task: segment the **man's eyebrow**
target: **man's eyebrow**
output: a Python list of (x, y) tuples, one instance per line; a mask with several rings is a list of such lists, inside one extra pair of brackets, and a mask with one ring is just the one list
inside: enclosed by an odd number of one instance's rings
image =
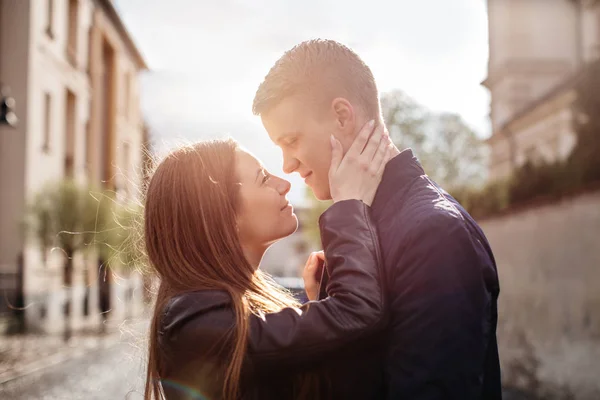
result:
[(293, 131), (289, 132), (286, 132), (282, 134), (277, 138), (275, 142), (277, 143), (281, 143), (281, 141), (292, 136), (298, 135), (301, 133), (298, 131)]

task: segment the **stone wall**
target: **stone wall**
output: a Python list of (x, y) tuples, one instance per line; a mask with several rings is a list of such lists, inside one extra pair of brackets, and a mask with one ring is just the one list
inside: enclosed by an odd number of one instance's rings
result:
[(571, 393), (578, 399), (600, 399), (600, 191), (593, 191), (549, 204), (541, 204), (479, 222), (492, 246), (498, 266), (501, 285), (498, 333), (504, 381), (539, 392), (549, 387), (560, 388)]

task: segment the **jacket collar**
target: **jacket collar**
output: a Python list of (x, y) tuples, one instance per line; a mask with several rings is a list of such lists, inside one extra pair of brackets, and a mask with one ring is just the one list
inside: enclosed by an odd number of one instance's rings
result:
[(417, 158), (411, 149), (406, 149), (391, 160), (387, 164), (380, 184), (371, 207), (376, 211), (385, 207), (388, 202), (400, 191), (405, 191), (410, 183), (416, 178), (425, 174), (425, 173)]

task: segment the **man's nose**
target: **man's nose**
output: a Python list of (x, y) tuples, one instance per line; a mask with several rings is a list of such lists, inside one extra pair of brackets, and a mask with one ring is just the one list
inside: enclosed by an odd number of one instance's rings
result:
[(289, 174), (293, 172), (297, 169), (299, 165), (299, 161), (296, 159), (292, 157), (286, 156), (284, 153), (283, 158), (283, 169), (284, 173)]

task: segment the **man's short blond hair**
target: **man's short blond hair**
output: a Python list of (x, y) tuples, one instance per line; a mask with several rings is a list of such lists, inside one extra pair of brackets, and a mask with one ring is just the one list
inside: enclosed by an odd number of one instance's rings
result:
[(320, 107), (327, 106), (335, 97), (343, 97), (350, 101), (355, 107), (359, 107), (366, 117), (374, 119), (380, 115), (380, 108), (378, 90), (371, 70), (354, 51), (342, 44), (332, 40), (315, 39), (303, 42), (285, 52), (270, 70), (256, 92), (253, 104), (253, 114), (260, 115), (266, 113), (284, 99), (290, 96), (299, 95), (307, 96), (307, 100)]

